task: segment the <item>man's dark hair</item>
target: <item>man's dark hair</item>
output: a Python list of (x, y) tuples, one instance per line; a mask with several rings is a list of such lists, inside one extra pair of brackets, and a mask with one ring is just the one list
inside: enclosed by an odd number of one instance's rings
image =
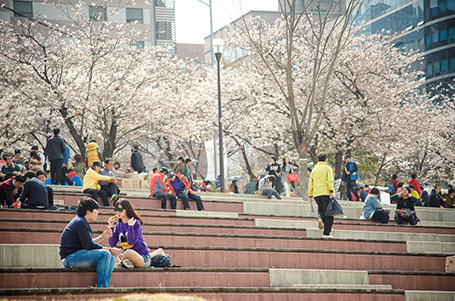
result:
[(20, 182), (25, 183), (26, 179), (25, 176), (19, 175), (20, 176), (15, 176), (15, 178), (16, 182)]
[(455, 190), (452, 188), (451, 187), (448, 191), (448, 193), (449, 195), (455, 192)]
[(399, 188), (403, 187), (404, 183), (402, 182), (400, 182), (397, 184), (398, 188)]
[(178, 161), (180, 161), (184, 162), (185, 161), (183, 157), (181, 155), (179, 158), (178, 156)]
[(370, 185), (366, 184), (365, 183), (364, 188), (369, 188), (369, 186)]
[(104, 161), (105, 165), (112, 161), (113, 163), (113, 159), (107, 159)]
[(320, 153), (318, 156), (318, 161), (321, 162), (325, 161), (327, 159), (327, 155), (324, 153)]
[(375, 187), (371, 189), (370, 194), (379, 195), (380, 193), (378, 188)]
[(33, 145), (31, 149), (34, 150), (38, 150), (38, 146), (35, 145), (34, 147)]
[(275, 164), (277, 162), (277, 158), (278, 157), (274, 156), (269, 157), (273, 160), (274, 160)]
[(156, 167), (152, 169), (152, 172), (155, 172), (159, 169)]
[(58, 128), (54, 128), (53, 131), (54, 136), (55, 135), (59, 135), (60, 133), (60, 129)]
[(417, 175), (414, 171), (412, 174), (411, 172), (411, 178), (414, 179), (418, 176)]
[(25, 178), (33, 179), (32, 178), (36, 177), (36, 176), (35, 172), (31, 171), (28, 171), (24, 174)]
[(99, 209), (99, 205), (98, 202), (93, 199), (89, 197), (84, 197), (79, 200), (79, 204), (77, 208), (77, 215), (83, 217), (86, 215), (87, 211), (93, 212), (93, 210), (98, 209)]
[(43, 175), (46, 176), (45, 172), (41, 170), (37, 170), (39, 171), (36, 171), (36, 177), (41, 176), (39, 175)]
[(397, 175), (395, 174), (393, 174), (392, 177), (392, 179), (397, 179)]
[(185, 163), (188, 163), (192, 161), (190, 158), (186, 158), (185, 161)]
[(8, 157), (11, 157), (7, 154), (3, 155), (3, 160), (5, 160), (6, 161)]

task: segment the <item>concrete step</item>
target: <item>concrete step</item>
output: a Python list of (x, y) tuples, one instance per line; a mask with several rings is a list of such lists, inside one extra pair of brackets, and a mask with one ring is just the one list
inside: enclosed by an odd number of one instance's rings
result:
[[(336, 238), (349, 239), (381, 240), (388, 241), (424, 241), (449, 242), (455, 242), (455, 235), (439, 234), (415, 233), (391, 232), (365, 231), (359, 231), (339, 230), (335, 227), (330, 234)], [(318, 229), (307, 228), (307, 237), (322, 237), (322, 231)]]
[(367, 289), (384, 290), (388, 290), (392, 289), (391, 285), (369, 285), (349, 284), (295, 284), (291, 287), (306, 288), (339, 288), (360, 289)]
[(222, 287), (185, 287), (181, 288), (137, 287), (129, 288), (111, 288), (107, 289), (85, 288), (63, 288), (41, 289), (10, 289), (0, 290), (2, 296), (24, 299), (24, 298), (43, 299), (53, 299), (71, 296), (77, 299), (86, 300), (101, 299), (118, 297), (133, 293), (142, 295), (131, 296), (134, 298), (148, 298), (142, 294), (152, 294), (163, 293), (187, 296), (196, 296), (210, 300), (215, 300), (236, 301), (240, 300), (263, 301), (279, 300), (294, 301), (307, 300), (330, 301), (405, 301), (405, 296), (404, 291), (400, 290), (333, 288), (270, 288), (254, 287), (250, 288)]
[(448, 255), (452, 255), (455, 254), (455, 242), (447, 242), (425, 241), (408, 241), (406, 242), (407, 246), (407, 249), (409, 253), (439, 253), (439, 254), (443, 253)]
[(0, 244), (0, 267), (4, 268), (7, 267), (47, 267), (51, 268), (56, 267), (63, 267), (60, 259), (59, 250), (59, 244)]
[(420, 290), (412, 291), (407, 290), (405, 291), (406, 301), (425, 301), (429, 300), (446, 301), (451, 301), (455, 300), (455, 292), (451, 292), (429, 291), (424, 291)]
[(269, 269), (270, 279), (270, 286), (275, 287), (283, 287), (307, 285), (368, 285), (368, 275), (367, 271), (332, 270), (298, 269)]
[[(369, 283), (377, 285), (391, 284), (393, 289), (418, 290), (443, 291), (455, 291), (455, 287), (453, 284), (455, 280), (455, 273), (435, 272), (426, 272), (416, 271), (412, 272), (406, 271), (368, 271)], [(426, 299), (429, 300), (438, 300), (436, 299)]]

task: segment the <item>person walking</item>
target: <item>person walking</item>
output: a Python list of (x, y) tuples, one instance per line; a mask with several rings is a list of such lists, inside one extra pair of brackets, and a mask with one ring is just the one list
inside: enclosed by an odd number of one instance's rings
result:
[(318, 225), (319, 229), (323, 229), (323, 237), (332, 237), (330, 234), (334, 219), (333, 216), (326, 216), (326, 210), (331, 198), (334, 198), (334, 181), (333, 170), (328, 164), (328, 158), (326, 154), (322, 153), (318, 155), (318, 162), (311, 172), (310, 177), (308, 191), (309, 199), (310, 203), (316, 201), (320, 218), (318, 221)]
[(64, 140), (59, 136), (60, 132), (60, 128), (53, 129), (54, 137), (48, 140), (45, 150), (45, 154), (48, 158), (50, 162), (51, 168), (51, 183), (54, 185), (59, 185), (61, 178), (61, 169), (65, 151), (66, 149)]
[(132, 153), (131, 158), (131, 166), (133, 167), (134, 171), (139, 172), (137, 173), (145, 172), (145, 169), (142, 156), (139, 152), (138, 149), (138, 144), (133, 144), (131, 149)]

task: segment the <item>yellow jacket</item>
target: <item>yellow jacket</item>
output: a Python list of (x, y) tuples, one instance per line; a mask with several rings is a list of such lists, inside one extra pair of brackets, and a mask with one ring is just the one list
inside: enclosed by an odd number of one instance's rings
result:
[(415, 190), (411, 192), (411, 195), (417, 198), (418, 199), (420, 199), (420, 197), (419, 193)]
[(312, 171), (310, 177), (308, 191), (309, 197), (314, 197), (326, 195), (329, 196), (334, 190), (334, 178), (332, 168), (325, 162), (320, 162), (315, 165)]
[(98, 153), (100, 150), (100, 149), (99, 145), (95, 142), (91, 142), (87, 144), (86, 156), (88, 164), (87, 168), (88, 167), (92, 167), (93, 161), (101, 161), (100, 157)]
[(99, 174), (94, 170), (91, 168), (89, 168), (83, 180), (83, 185), (82, 192), (87, 189), (96, 189), (100, 188), (99, 181), (108, 181), (112, 178), (109, 176), (104, 176)]

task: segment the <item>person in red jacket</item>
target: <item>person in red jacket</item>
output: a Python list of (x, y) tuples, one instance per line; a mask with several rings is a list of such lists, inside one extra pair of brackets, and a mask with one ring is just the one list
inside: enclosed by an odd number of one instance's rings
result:
[(20, 175), (18, 176), (14, 176), (5, 181), (0, 184), (0, 203), (4, 208), (12, 207), (13, 205), (20, 196), (22, 192), (22, 188), (26, 180), (24, 176)]
[(393, 188), (392, 191), (389, 191), (391, 195), (393, 195), (397, 193), (398, 187), (398, 183), (399, 183), (397, 179), (397, 175), (395, 174), (393, 174), (392, 179), (389, 184), (389, 188), (391, 184)]
[(191, 185), (185, 176), (181, 174), (177, 174), (171, 170), (168, 175), (166, 183), (167, 186), (172, 193), (180, 199), (181, 199), (185, 210), (191, 209), (188, 203), (188, 199), (196, 200), (197, 209), (200, 211), (204, 211), (204, 207), (202, 203), (201, 197), (195, 194), (191, 189)]
[(417, 178), (416, 180), (417, 175), (415, 172), (411, 174), (411, 180), (409, 182), (409, 186), (413, 185), (415, 190), (418, 192), (419, 196), (420, 196), (422, 192), (418, 181)]
[(170, 193), (168, 193), (169, 189), (166, 186), (164, 182), (164, 175), (168, 174), (168, 169), (163, 167), (160, 171), (152, 175), (150, 188), (151, 190), (151, 197), (161, 199), (161, 207), (162, 209), (166, 209), (167, 200), (169, 199), (171, 204), (171, 209), (176, 209), (176, 196)]

